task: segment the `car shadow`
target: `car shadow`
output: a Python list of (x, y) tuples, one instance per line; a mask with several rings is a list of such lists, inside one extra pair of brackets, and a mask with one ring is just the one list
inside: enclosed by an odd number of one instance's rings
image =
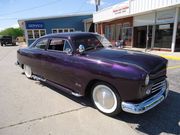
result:
[[(124, 112), (121, 113), (117, 116), (112, 118), (114, 118), (114, 119), (126, 122), (134, 129), (138, 131), (137, 132), (144, 134), (144, 133), (147, 134), (155, 135), (163, 133), (176, 134), (180, 134), (180, 94), (178, 93), (173, 91), (169, 91), (169, 93), (168, 98), (159, 105), (145, 113), (137, 115)], [(38, 82), (40, 81), (36, 82), (43, 86), (44, 87), (45, 86), (62, 95), (84, 106), (90, 107), (94, 108), (90, 99), (91, 98), (83, 97), (79, 98), (64, 92), (44, 82)]]
[(75, 102), (84, 106), (93, 107), (93, 106), (89, 97), (76, 97), (61, 90), (53, 86), (48, 84), (48, 83), (40, 81), (35, 82), (37, 83), (43, 87), (47, 87), (56, 92), (70, 99)]
[(139, 132), (142, 133), (148, 134), (155, 135), (163, 133), (174, 134), (180, 134), (180, 94), (176, 92), (170, 91), (167, 99), (164, 101), (159, 105), (154, 108), (143, 114), (138, 115), (134, 114), (124, 113), (124, 112), (119, 115), (115, 117), (115, 119), (124, 121), (125, 122), (129, 123), (132, 127), (133, 128)]

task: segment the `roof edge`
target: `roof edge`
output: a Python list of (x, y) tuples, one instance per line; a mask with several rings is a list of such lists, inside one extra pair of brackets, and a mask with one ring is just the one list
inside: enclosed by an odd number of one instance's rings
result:
[(49, 19), (60, 18), (71, 17), (80, 16), (93, 15), (93, 13), (86, 13), (82, 14), (68, 14), (55, 16), (51, 16), (39, 17), (32, 18), (22, 19), (18, 19), (18, 22), (23, 21), (27, 21), (40, 20)]

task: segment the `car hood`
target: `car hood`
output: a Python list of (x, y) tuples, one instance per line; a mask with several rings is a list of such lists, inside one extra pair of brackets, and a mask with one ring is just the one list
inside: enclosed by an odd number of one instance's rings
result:
[(143, 53), (143, 52), (134, 51), (126, 50), (120, 50), (108, 48), (103, 48), (101, 49), (100, 49), (89, 51), (86, 52), (85, 55), (90, 58), (99, 59), (107, 62), (109, 61), (119, 63), (125, 63), (131, 65), (133, 65), (140, 68), (144, 70), (148, 73), (154, 73), (163, 68), (166, 68), (167, 62), (167, 60), (161, 57), (153, 55)]

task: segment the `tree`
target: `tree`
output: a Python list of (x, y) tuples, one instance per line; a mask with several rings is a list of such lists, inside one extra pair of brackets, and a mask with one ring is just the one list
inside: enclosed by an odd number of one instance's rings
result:
[(12, 36), (16, 38), (16, 37), (23, 36), (24, 32), (21, 28), (7, 28), (7, 29), (0, 31), (0, 35), (8, 36)]

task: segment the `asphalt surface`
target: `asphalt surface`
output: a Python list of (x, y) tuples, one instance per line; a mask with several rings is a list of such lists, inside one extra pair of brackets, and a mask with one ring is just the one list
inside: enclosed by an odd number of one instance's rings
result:
[(16, 51), (20, 46), (8, 46), (6, 47), (0, 47), (0, 121), (0, 135), (10, 135), (30, 134), (28, 135), (36, 134), (41, 135), (77, 134), (101, 135), (118, 134), (149, 134), (153, 135), (160, 134), (180, 134), (180, 67), (180, 61), (169, 61), (168, 78), (170, 85), (170, 91), (167, 99), (155, 108), (141, 115), (135, 115), (123, 112), (118, 116), (114, 118), (108, 117), (102, 114), (93, 108), (90, 102), (83, 98), (77, 98), (62, 92), (52, 87), (37, 81), (27, 79), (20, 68), (14, 64), (16, 61)]

